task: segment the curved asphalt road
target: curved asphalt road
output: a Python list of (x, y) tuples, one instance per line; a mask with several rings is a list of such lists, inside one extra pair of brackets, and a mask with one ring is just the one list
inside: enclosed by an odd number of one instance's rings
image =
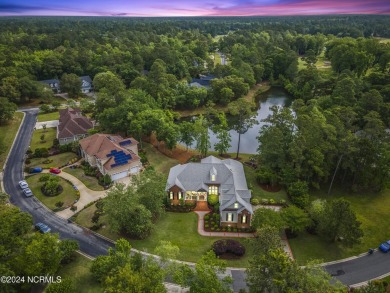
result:
[(80, 250), (84, 253), (93, 257), (107, 253), (108, 248), (114, 245), (110, 242), (97, 236), (87, 230), (84, 230), (78, 226), (67, 222), (68, 221), (57, 216), (51, 211), (46, 208), (41, 202), (34, 197), (26, 198), (23, 193), (17, 182), (23, 179), (23, 157), (29, 146), (38, 111), (34, 109), (24, 111), (26, 115), (8, 159), (3, 178), (5, 191), (11, 196), (10, 202), (19, 207), (24, 211), (29, 213), (33, 216), (34, 222), (43, 222), (49, 225), (54, 233), (59, 233), (61, 239), (73, 239), (79, 241)]
[[(63, 219), (59, 217), (49, 210), (39, 201), (34, 197), (26, 198), (18, 185), (18, 181), (23, 180), (23, 157), (28, 148), (30, 142), (38, 111), (37, 109), (24, 110), (26, 115), (8, 159), (3, 178), (5, 191), (11, 195), (11, 203), (19, 207), (33, 216), (35, 222), (43, 222), (48, 224), (51, 228), (53, 232), (59, 233), (61, 239), (73, 239), (78, 241), (82, 252), (93, 257), (106, 254), (109, 247), (113, 247), (113, 243), (106, 240)], [(385, 254), (377, 251), (370, 255), (365, 255), (352, 259), (337, 263), (326, 265), (325, 269), (339, 280), (346, 285), (350, 285), (360, 283), (380, 276), (390, 272), (390, 254)], [(236, 292), (246, 287), (245, 279), (246, 275), (244, 270), (232, 269), (231, 272), (233, 280), (233, 288)]]

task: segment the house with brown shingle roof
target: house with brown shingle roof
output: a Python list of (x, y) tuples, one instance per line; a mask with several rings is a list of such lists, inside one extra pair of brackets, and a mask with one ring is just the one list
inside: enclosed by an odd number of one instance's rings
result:
[(88, 135), (88, 130), (94, 126), (91, 120), (81, 114), (81, 110), (78, 108), (68, 108), (59, 110), (60, 116), (59, 120), (59, 124), (57, 128), (57, 139), (59, 140), (59, 144), (62, 145), (67, 144), (85, 137)]
[(142, 164), (138, 155), (138, 141), (131, 137), (129, 138), (124, 138), (118, 135), (106, 134), (95, 134), (80, 140), (80, 147), (82, 156), (90, 165), (98, 168), (103, 175), (109, 174), (113, 181), (138, 173), (142, 169)]

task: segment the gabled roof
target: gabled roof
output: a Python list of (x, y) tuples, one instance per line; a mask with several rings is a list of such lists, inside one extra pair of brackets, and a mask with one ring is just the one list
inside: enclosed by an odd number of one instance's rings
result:
[[(139, 143), (133, 138), (123, 138), (119, 135), (103, 134), (96, 134), (80, 140), (80, 146), (84, 152), (90, 156), (94, 156), (99, 159), (103, 160), (107, 160), (102, 166), (107, 170), (125, 165), (130, 164), (135, 161), (139, 161), (140, 157), (130, 150), (124, 147), (130, 145), (136, 145)], [(122, 142), (126, 142), (124, 146)]]
[(93, 128), (93, 124), (91, 120), (81, 114), (81, 110), (78, 108), (68, 108), (59, 110), (60, 115), (58, 129), (58, 139), (62, 138), (66, 138), (73, 137), (79, 135), (87, 134), (89, 129)]
[(60, 86), (60, 81), (57, 79), (49, 79), (47, 80), (43, 80), (39, 82), (49, 85), (52, 88), (58, 89)]
[[(249, 201), (251, 197), (251, 192), (248, 190), (245, 176), (243, 166), (240, 162), (231, 159), (221, 160), (212, 156), (209, 157), (205, 158), (199, 163), (189, 163), (172, 167), (169, 174), (166, 187), (167, 192), (172, 187), (176, 185), (184, 191), (191, 191), (208, 190), (208, 185), (219, 185), (221, 210), (222, 210), (237, 202), (251, 213), (253, 212)], [(215, 181), (211, 181), (211, 177), (210, 174), (216, 174)]]

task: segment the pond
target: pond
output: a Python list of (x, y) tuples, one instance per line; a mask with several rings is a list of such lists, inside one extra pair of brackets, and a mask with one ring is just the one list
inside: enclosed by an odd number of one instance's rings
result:
[[(268, 117), (271, 113), (270, 106), (276, 105), (286, 107), (291, 106), (292, 100), (288, 93), (281, 88), (271, 88), (270, 90), (259, 96), (256, 102), (258, 107), (257, 112), (256, 119), (259, 123), (251, 128), (245, 133), (241, 135), (240, 153), (252, 154), (256, 154), (259, 143), (257, 137), (261, 128), (265, 123), (260, 121)], [(238, 137), (238, 133), (232, 129), (236, 122), (233, 116), (227, 116), (230, 131), (229, 132), (231, 136), (231, 146), (228, 152), (233, 153), (237, 152)], [(215, 133), (209, 128), (210, 142), (211, 140), (211, 146), (210, 150), (213, 151), (214, 149), (214, 144), (218, 142)], [(195, 142), (189, 147), (194, 148), (196, 144)], [(193, 119), (193, 117), (189, 117), (191, 118), (186, 119)]]

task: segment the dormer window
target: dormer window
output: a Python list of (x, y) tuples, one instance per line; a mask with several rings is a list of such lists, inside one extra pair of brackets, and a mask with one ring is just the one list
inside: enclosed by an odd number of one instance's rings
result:
[(215, 168), (213, 168), (215, 167), (211, 168), (210, 173), (210, 180), (213, 182), (217, 181), (216, 180), (217, 172)]
[(234, 204), (234, 208), (237, 209), (239, 208), (239, 203), (237, 202), (235, 203)]

